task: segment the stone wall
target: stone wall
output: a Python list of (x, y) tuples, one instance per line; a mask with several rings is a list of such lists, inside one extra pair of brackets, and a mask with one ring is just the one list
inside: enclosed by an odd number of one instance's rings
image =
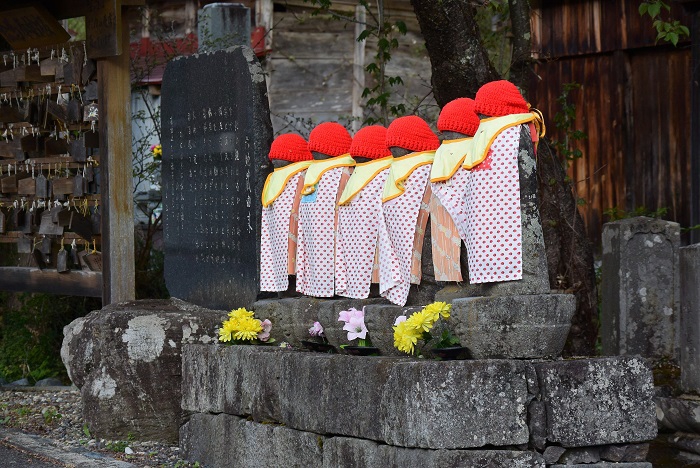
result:
[[(390, 357), (360, 357), (299, 352), (270, 347), (187, 345), (183, 351), (182, 411), (190, 417), (180, 430), (181, 447), (186, 457), (213, 466), (405, 466), (400, 460), (418, 460), (431, 466), (534, 466), (587, 459), (608, 460), (615, 451), (619, 461), (639, 462), (645, 457), (647, 441), (657, 436), (651, 371), (643, 359), (631, 357), (549, 361), (498, 360), (440, 361)], [(254, 446), (245, 442), (256, 440)]]

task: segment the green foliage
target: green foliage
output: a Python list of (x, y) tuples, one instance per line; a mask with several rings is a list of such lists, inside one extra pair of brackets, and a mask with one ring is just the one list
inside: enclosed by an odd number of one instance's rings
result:
[(642, 16), (648, 15), (653, 20), (653, 26), (657, 32), (656, 41), (663, 40), (677, 46), (679, 39), (691, 37), (689, 29), (678, 21), (670, 17), (663, 19), (661, 15), (664, 10), (668, 13), (670, 13), (671, 8), (668, 4), (661, 0), (644, 0), (639, 6), (638, 13)]
[(41, 413), (46, 424), (51, 425), (55, 422), (62, 418), (62, 416), (55, 407), (49, 407), (43, 409)]
[[(576, 142), (587, 138), (587, 134), (581, 130), (574, 129), (576, 118), (576, 105), (570, 102), (569, 97), (572, 91), (580, 89), (581, 85), (577, 83), (573, 82), (564, 84), (562, 91), (556, 101), (561, 107), (560, 111), (555, 114), (554, 119), (555, 125), (564, 138), (560, 140), (553, 139), (552, 143), (557, 150), (565, 159), (567, 166), (573, 161), (582, 157), (583, 155), (580, 149), (576, 148)], [(581, 205), (581, 201), (576, 202)]]
[(87, 438), (91, 438), (91, 434), (88, 426), (87, 423), (84, 423), (82, 430), (85, 435)]
[(613, 221), (630, 218), (643, 216), (655, 218), (662, 218), (667, 214), (668, 210), (666, 207), (659, 208), (653, 211), (643, 206), (639, 206), (630, 211), (626, 211), (616, 207), (609, 208), (602, 213), (608, 217), (609, 221)]
[[(383, 6), (383, 2), (379, 1), (376, 14), (371, 8), (368, 0), (359, 0), (359, 5), (364, 7), (369, 20), (362, 25), (365, 27), (355, 40), (376, 43), (376, 48), (373, 61), (365, 66), (365, 71), (372, 77), (373, 84), (364, 88), (362, 96), (365, 100), (365, 108), (371, 113), (363, 122), (363, 126), (378, 123), (388, 126), (390, 118), (404, 115), (408, 112), (406, 105), (402, 103), (394, 104), (390, 102), (393, 88), (404, 84), (402, 77), (386, 75), (386, 65), (391, 59), (393, 51), (399, 48), (399, 37), (407, 35), (407, 27), (404, 21), (398, 20), (393, 21), (386, 17)], [(353, 15), (346, 14), (332, 10), (333, 4), (332, 0), (303, 0), (317, 7), (311, 14), (329, 13), (334, 19), (357, 23)]]
[(14, 295), (3, 292), (0, 296), (0, 375), (10, 381), (26, 377), (32, 382), (49, 377), (56, 377), (66, 382), (68, 378), (59, 353), (63, 338), (63, 327), (76, 318), (86, 315), (92, 310), (100, 308), (100, 301), (96, 299), (70, 296), (60, 296), (45, 294), (24, 294)]
[(434, 348), (438, 349), (443, 348), (451, 347), (460, 345), (460, 341), (457, 337), (453, 336), (448, 328), (445, 328), (440, 336), (440, 339), (434, 344)]
[(479, 32), (484, 46), (488, 53), (489, 58), (496, 69), (503, 78), (508, 80), (511, 62), (512, 52), (510, 14), (508, 0), (489, 0), (484, 3), (483, 7), (476, 9), (475, 18), (479, 27)]

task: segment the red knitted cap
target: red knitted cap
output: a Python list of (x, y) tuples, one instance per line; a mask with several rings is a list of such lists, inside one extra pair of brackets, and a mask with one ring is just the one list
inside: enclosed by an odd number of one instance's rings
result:
[(308, 160), (312, 160), (313, 157), (304, 138), (297, 134), (288, 133), (278, 136), (272, 143), (270, 149), (269, 156), (270, 160), (275, 159), (284, 160), (292, 162), (296, 162)]
[(458, 98), (446, 104), (441, 111), (437, 122), (437, 126), (440, 131), (450, 131), (472, 136), (476, 133), (480, 120), (474, 109), (474, 100), (467, 98)]
[(505, 80), (500, 80), (487, 83), (480, 88), (475, 97), (475, 113), (495, 117), (530, 112), (529, 106), (516, 86), (510, 82)]
[(371, 159), (378, 159), (392, 155), (386, 144), (386, 128), (380, 125), (372, 125), (360, 129), (355, 135), (352, 141), (349, 152), (354, 157), (363, 157)]
[(401, 147), (415, 152), (420, 151), (430, 151), (435, 150), (439, 147), (440, 143), (438, 138), (423, 119), (414, 115), (396, 118), (389, 126), (386, 135), (386, 144), (388, 148), (393, 147)]
[(326, 122), (318, 125), (310, 132), (308, 145), (310, 151), (314, 151), (331, 156), (339, 156), (348, 153), (352, 140), (352, 138), (346, 129), (340, 124), (336, 122)]

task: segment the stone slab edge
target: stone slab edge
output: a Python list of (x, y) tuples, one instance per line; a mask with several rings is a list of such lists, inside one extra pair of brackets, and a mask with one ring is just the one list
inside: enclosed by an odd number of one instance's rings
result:
[(78, 453), (66, 451), (50, 443), (46, 440), (38, 436), (25, 434), (0, 428), (0, 440), (10, 445), (39, 456), (69, 466), (98, 466), (106, 468), (135, 468), (138, 466), (131, 463), (121, 461), (105, 456), (99, 453), (91, 452)]
[(278, 348), (194, 346), (183, 348), (182, 410), (186, 413), (223, 413), (283, 424), (291, 428), (321, 434), (333, 434), (374, 440), (400, 446), (440, 449), (464, 449), (489, 445), (500, 446), (528, 443), (527, 407), (535, 392), (536, 380), (528, 370), (532, 366), (522, 361), (491, 360), (487, 361), (419, 361), (406, 358), (376, 357), (366, 358), (316, 353), (289, 352)]
[(276, 425), (256, 423), (231, 415), (197, 414), (181, 428), (180, 446), (183, 456), (193, 462), (197, 461), (211, 467), (245, 466), (251, 468), (274, 466), (297, 466), (327, 468), (357, 467), (382, 468), (389, 466), (487, 466), (495, 468), (545, 468), (545, 463), (541, 455), (532, 451), (504, 450), (432, 450), (397, 447), (360, 439), (338, 436), (329, 437)]

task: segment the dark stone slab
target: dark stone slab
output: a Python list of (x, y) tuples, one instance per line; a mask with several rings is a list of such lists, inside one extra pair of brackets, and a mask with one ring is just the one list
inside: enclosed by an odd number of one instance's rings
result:
[(262, 68), (249, 47), (238, 46), (221, 51), (196, 55), (171, 61), (165, 70), (162, 89), (163, 155), (162, 171), (165, 261), (165, 280), (171, 295), (208, 308), (225, 309), (252, 305), (259, 291), (259, 264), (261, 204), (260, 198), (264, 182), (272, 168), (267, 157), (272, 138), (272, 134), (265, 80)]

